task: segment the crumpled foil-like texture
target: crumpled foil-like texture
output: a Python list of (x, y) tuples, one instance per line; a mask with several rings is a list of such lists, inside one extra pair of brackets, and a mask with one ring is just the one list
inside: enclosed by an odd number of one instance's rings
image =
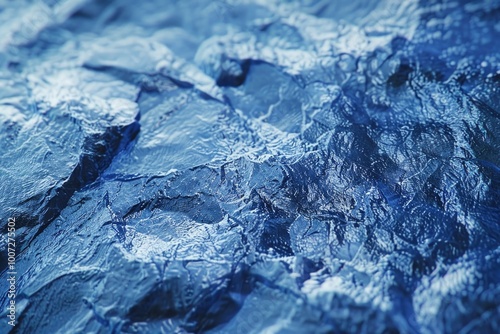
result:
[[(0, 332), (22, 333), (500, 333), (500, 1), (357, 0), (225, 0), (129, 1), (86, 0), (0, 1), (0, 248)], [(17, 326), (7, 325), (7, 218), (17, 219)]]

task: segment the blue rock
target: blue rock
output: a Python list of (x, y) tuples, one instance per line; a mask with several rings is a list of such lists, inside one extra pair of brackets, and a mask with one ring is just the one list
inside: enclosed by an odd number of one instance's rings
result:
[[(39, 1), (10, 2), (0, 6), (0, 152), (0, 271), (0, 333), (498, 333), (500, 329), (500, 90), (499, 1), (490, 1), (253, 1), (70, 1)], [(9, 294), (12, 261), (9, 257), (9, 217), (16, 219), (15, 300)], [(9, 322), (7, 305), (16, 304), (14, 327)]]

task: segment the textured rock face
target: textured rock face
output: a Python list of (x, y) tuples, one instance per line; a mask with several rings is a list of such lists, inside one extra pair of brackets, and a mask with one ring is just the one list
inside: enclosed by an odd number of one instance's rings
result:
[[(60, 1), (11, 1), (0, 5), (0, 194), (1, 269), (0, 280), (0, 333), (351, 333), (498, 333), (500, 329), (500, 164), (500, 2), (372, 1), (263, 1), (259, 0), (211, 1)], [(17, 326), (7, 324), (7, 218), (16, 217)]]

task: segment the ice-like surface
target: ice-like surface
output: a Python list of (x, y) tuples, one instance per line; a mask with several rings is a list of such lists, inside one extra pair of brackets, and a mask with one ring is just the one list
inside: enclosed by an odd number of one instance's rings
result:
[[(30, 333), (498, 333), (500, 329), (500, 61), (500, 1), (303, 0), (299, 1), (262, 0), (94, 1), (88, 0), (0, 1), (0, 240), (0, 333)], [(17, 219), (17, 326), (7, 324), (7, 218)]]

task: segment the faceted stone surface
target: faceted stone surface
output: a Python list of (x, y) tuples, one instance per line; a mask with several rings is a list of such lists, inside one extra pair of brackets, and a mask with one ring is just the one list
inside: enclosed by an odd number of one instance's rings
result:
[[(500, 329), (500, 26), (500, 1), (296, 0), (182, 0), (174, 1), (23, 0), (0, 3), (0, 211), (0, 333), (27, 333), (498, 333)], [(7, 218), (16, 218), (17, 326), (7, 324)]]

